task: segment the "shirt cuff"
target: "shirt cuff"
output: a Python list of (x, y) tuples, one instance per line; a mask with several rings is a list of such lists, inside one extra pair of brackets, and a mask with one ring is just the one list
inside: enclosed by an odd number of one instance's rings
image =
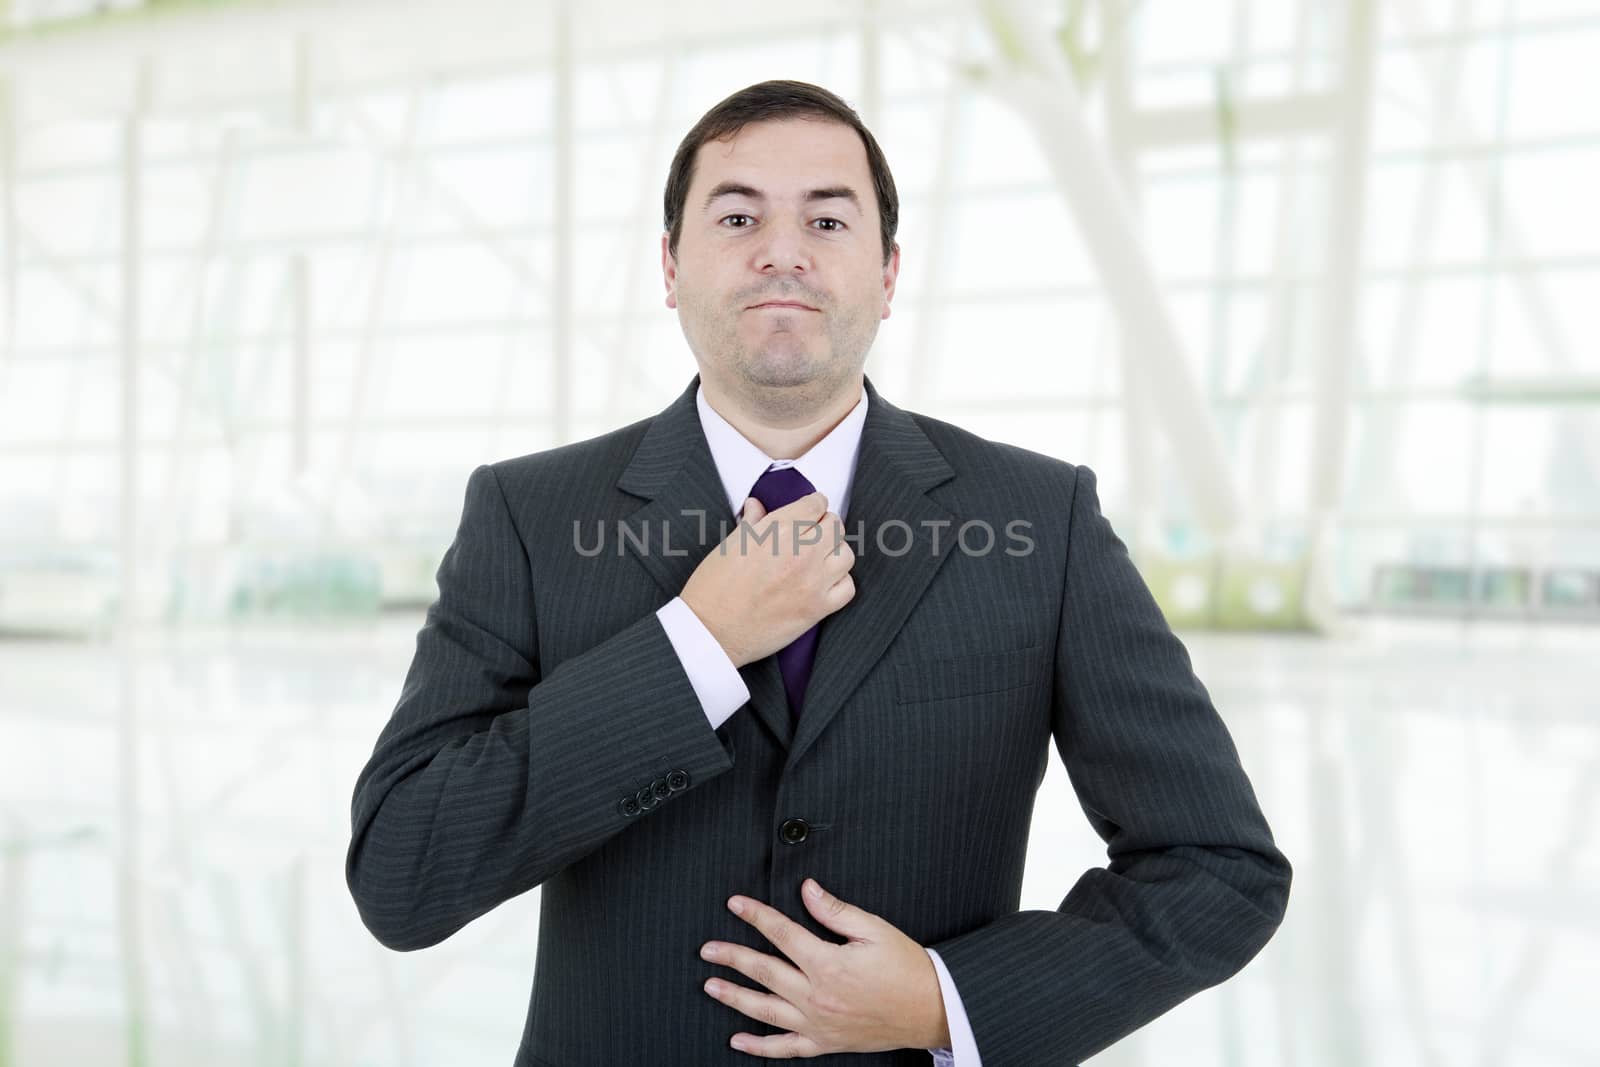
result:
[(948, 1049), (930, 1049), (937, 1067), (981, 1067), (981, 1063), (973, 1034), (960, 997), (953, 980), (937, 952), (930, 948), (925, 948), (935, 967), (939, 980), (947, 1024), (951, 1037), (952, 1048)]
[(659, 608), (656, 613), (688, 677), (711, 727), (715, 730), (750, 699), (750, 693), (736, 666), (710, 631), (681, 597), (675, 597)]

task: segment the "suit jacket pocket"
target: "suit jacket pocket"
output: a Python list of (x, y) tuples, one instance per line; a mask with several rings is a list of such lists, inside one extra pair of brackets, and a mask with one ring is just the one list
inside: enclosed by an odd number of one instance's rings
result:
[(1003, 691), (1026, 686), (1043, 680), (1046, 650), (1042, 644), (1020, 648), (907, 661), (896, 664), (896, 681), (897, 703), (908, 703)]

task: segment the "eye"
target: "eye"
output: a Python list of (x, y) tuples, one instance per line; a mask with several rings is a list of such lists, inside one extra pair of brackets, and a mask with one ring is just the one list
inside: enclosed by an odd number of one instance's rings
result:
[[(835, 218), (828, 217), (815, 220), (820, 223), (832, 223), (831, 227), (825, 228), (825, 232), (841, 232), (847, 227), (842, 221)], [(744, 213), (734, 213), (721, 218), (718, 223), (727, 223), (732, 219), (752, 220), (752, 216)], [(742, 229), (748, 228), (748, 224), (737, 224), (732, 227)]]

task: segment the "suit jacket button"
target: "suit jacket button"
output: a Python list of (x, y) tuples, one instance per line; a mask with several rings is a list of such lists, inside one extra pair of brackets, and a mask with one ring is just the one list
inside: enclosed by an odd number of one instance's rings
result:
[(657, 799), (665, 799), (670, 796), (673, 791), (669, 786), (667, 779), (663, 777), (655, 780), (651, 786), (653, 794)]
[(793, 844), (801, 843), (806, 839), (809, 829), (808, 823), (804, 819), (790, 818), (783, 823), (780, 830), (781, 837), (786, 843)]
[(641, 810), (639, 803), (634, 796), (630, 795), (621, 799), (619, 803), (619, 811), (626, 817), (630, 817), (639, 813)]
[(659, 802), (651, 786), (645, 786), (638, 791), (635, 795), (638, 804), (645, 810), (649, 810), (656, 806)]
[(669, 788), (672, 792), (677, 792), (687, 788), (690, 782), (690, 778), (689, 773), (681, 769), (671, 772), (666, 778)]

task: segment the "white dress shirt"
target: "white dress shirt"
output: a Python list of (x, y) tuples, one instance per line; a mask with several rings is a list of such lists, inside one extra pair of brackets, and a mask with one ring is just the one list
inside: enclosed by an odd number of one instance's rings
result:
[[(845, 519), (868, 402), (864, 388), (856, 405), (828, 434), (797, 460), (773, 460), (721, 416), (705, 399), (703, 383), (695, 392), (700, 422), (728, 498), (730, 518), (736, 518), (757, 480), (770, 468), (796, 467), (827, 498), (829, 509)], [(675, 597), (656, 612), (687, 674), (713, 729), (717, 728), (749, 700), (750, 693), (735, 665), (701, 620), (680, 597)], [(953, 1049), (931, 1049), (936, 1067), (982, 1067), (973, 1036), (955, 985), (937, 952), (927, 948), (938, 977)]]

